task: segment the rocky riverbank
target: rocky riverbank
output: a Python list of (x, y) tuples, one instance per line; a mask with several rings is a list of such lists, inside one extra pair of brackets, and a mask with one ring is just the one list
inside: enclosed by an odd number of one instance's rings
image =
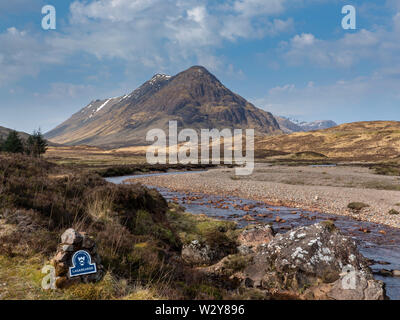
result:
[[(354, 241), (347, 237), (343, 236), (332, 222), (323, 222), (313, 225), (294, 229), (284, 234), (276, 234), (271, 227), (255, 225), (249, 226), (241, 232), (237, 240), (238, 245), (236, 254), (228, 255), (214, 265), (197, 268), (200, 272), (227, 288), (241, 290), (247, 294), (258, 295), (265, 298), (276, 299), (335, 300), (382, 300), (387, 299), (384, 282), (374, 279), (367, 259), (360, 254)], [(215, 256), (215, 252), (209, 247), (201, 244), (196, 240), (183, 248), (182, 254), (187, 262), (206, 264)]]
[[(398, 228), (400, 227), (400, 215), (395, 213), (400, 210), (400, 191), (392, 190), (380, 190), (379, 187), (391, 186), (398, 182), (398, 177), (392, 177), (380, 176), (369, 172), (367, 168), (347, 167), (331, 167), (327, 168), (315, 167), (272, 167), (264, 165), (257, 165), (253, 175), (246, 177), (234, 176), (234, 169), (213, 169), (206, 172), (181, 175), (160, 176), (137, 178), (130, 180), (148, 185), (167, 188), (174, 191), (187, 192), (197, 192), (209, 194), (233, 196), (260, 201), (272, 205), (276, 205), (347, 216), (364, 221), (382, 224)], [(359, 210), (349, 209), (348, 205), (354, 202), (365, 203), (367, 206)], [(377, 186), (373, 188), (372, 182)]]

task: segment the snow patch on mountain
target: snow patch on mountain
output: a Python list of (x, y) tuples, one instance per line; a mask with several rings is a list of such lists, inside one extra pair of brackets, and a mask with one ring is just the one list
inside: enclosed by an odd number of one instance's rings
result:
[(293, 118), (281, 116), (275, 116), (282, 130), (287, 133), (298, 132), (306, 132), (310, 131), (326, 129), (337, 126), (337, 123), (331, 120), (318, 120), (310, 122), (302, 121)]
[(105, 100), (107, 101), (104, 103), (99, 107), (97, 109), (95, 112), (95, 113), (99, 111), (105, 107), (111, 99), (107, 99), (109, 100)]

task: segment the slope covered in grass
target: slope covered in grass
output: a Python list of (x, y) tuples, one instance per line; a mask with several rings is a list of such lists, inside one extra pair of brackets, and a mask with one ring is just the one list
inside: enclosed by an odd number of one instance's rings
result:
[[(140, 185), (116, 185), (108, 183), (97, 174), (63, 168), (40, 159), (35, 159), (21, 155), (0, 154), (0, 284), (0, 299), (117, 299), (202, 298), (209, 299), (223, 297), (220, 289), (214, 287), (181, 261), (180, 254), (182, 243), (195, 238), (206, 241), (211, 247), (221, 244), (229, 245), (234, 242), (234, 226), (204, 217), (197, 217), (184, 213), (181, 208), (167, 202), (157, 191), (148, 189)], [(55, 254), (61, 234), (69, 227), (86, 232), (95, 239), (102, 262), (107, 271), (105, 278), (97, 284), (79, 284), (64, 290), (46, 291), (41, 289), (42, 274), (41, 269)]]

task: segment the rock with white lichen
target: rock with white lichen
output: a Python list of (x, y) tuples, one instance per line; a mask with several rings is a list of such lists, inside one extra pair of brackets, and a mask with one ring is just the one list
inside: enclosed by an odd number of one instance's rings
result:
[(301, 298), (310, 299), (332, 299), (339, 300), (343, 299), (370, 300), (380, 300), (386, 298), (385, 290), (383, 282), (375, 280), (369, 267), (367, 259), (360, 254), (354, 241), (342, 235), (332, 222), (323, 222), (310, 226), (300, 227), (286, 233), (277, 235), (272, 241), (267, 244), (259, 246), (251, 263), (245, 268), (244, 273), (247, 278), (251, 279), (254, 287), (259, 289), (296, 292)]

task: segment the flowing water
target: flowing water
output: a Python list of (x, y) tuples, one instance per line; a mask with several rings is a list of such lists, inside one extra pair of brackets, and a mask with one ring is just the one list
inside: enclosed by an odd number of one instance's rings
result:
[[(261, 223), (271, 223), (277, 232), (286, 232), (295, 227), (314, 224), (326, 220), (332, 220), (342, 233), (355, 239), (362, 254), (376, 263), (370, 266), (374, 273), (382, 269), (395, 270), (400, 270), (400, 229), (393, 228), (373, 223), (357, 221), (348, 217), (312, 212), (294, 208), (271, 206), (261, 202), (235, 197), (218, 196), (196, 193), (174, 192), (164, 188), (156, 188), (167, 200), (175, 202), (185, 207), (186, 211), (196, 214), (205, 214), (210, 217), (238, 222), (238, 227), (243, 227), (248, 224)], [(386, 285), (387, 295), (392, 299), (400, 300), (400, 277), (386, 277), (375, 274), (375, 279), (384, 281)], [(187, 172), (169, 172), (144, 175), (138, 175), (108, 178), (105, 180), (117, 184), (124, 183), (124, 180), (148, 176), (176, 174), (183, 174)]]

